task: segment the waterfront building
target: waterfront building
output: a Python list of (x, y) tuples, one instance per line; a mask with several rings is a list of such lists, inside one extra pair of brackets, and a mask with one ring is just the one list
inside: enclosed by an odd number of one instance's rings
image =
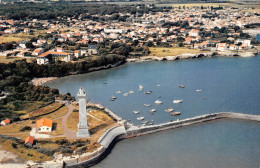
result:
[(77, 137), (80, 138), (86, 138), (90, 137), (90, 134), (88, 128), (87, 118), (86, 103), (86, 97), (87, 95), (83, 89), (84, 88), (80, 88), (78, 94), (77, 94), (79, 101), (79, 119), (78, 128)]

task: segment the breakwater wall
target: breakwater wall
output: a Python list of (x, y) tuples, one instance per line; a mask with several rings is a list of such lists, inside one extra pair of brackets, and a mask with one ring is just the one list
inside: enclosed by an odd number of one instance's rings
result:
[(221, 113), (217, 113), (207, 114), (203, 115), (185, 119), (181, 120), (164, 123), (156, 125), (139, 127), (131, 128), (128, 130), (125, 138), (129, 138), (148, 134), (165, 130), (181, 127), (199, 123), (206, 122), (219, 119), (226, 118), (243, 119), (247, 120), (260, 121), (260, 115), (255, 115), (245, 114), (230, 112), (219, 112)]
[(224, 118), (239, 119), (249, 120), (256, 121), (260, 121), (260, 115), (243, 114), (239, 113), (229, 112), (221, 112), (219, 113), (215, 113), (198, 116), (181, 120), (178, 120), (160, 124), (148, 126), (134, 126), (130, 124), (126, 126), (127, 123), (120, 126), (113, 127), (108, 130), (103, 134), (98, 141), (99, 144), (101, 144), (102, 148), (87, 157), (86, 158), (82, 157), (73, 162), (65, 162), (66, 167), (72, 168), (81, 167), (89, 167), (99, 162), (107, 156), (113, 148), (116, 143), (120, 140), (134, 137), (146, 135), (148, 134), (166, 130), (171, 129), (177, 128), (194, 124), (198, 124), (204, 122), (214, 121), (215, 120)]

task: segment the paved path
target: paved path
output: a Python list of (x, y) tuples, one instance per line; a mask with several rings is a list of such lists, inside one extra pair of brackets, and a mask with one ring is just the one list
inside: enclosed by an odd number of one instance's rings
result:
[(62, 126), (64, 131), (64, 135), (62, 136), (64, 136), (68, 139), (74, 139), (78, 138), (76, 136), (76, 132), (73, 131), (67, 128), (67, 122), (68, 118), (73, 111), (73, 106), (71, 105), (66, 105), (69, 109), (67, 113), (63, 116), (62, 117)]

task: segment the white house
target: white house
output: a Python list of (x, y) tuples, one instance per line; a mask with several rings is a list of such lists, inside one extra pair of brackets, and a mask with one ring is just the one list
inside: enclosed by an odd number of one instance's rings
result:
[(53, 121), (50, 119), (44, 118), (42, 119), (41, 119), (37, 121), (36, 122), (36, 127), (38, 132), (50, 132), (52, 131), (52, 127)]

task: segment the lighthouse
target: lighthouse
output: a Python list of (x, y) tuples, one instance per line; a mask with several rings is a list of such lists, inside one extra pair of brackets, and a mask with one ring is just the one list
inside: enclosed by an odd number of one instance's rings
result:
[(83, 89), (84, 88), (80, 88), (78, 94), (77, 94), (79, 102), (79, 119), (78, 128), (77, 137), (80, 138), (86, 138), (90, 137), (90, 134), (88, 128), (87, 118), (86, 103), (86, 97), (87, 95)]

